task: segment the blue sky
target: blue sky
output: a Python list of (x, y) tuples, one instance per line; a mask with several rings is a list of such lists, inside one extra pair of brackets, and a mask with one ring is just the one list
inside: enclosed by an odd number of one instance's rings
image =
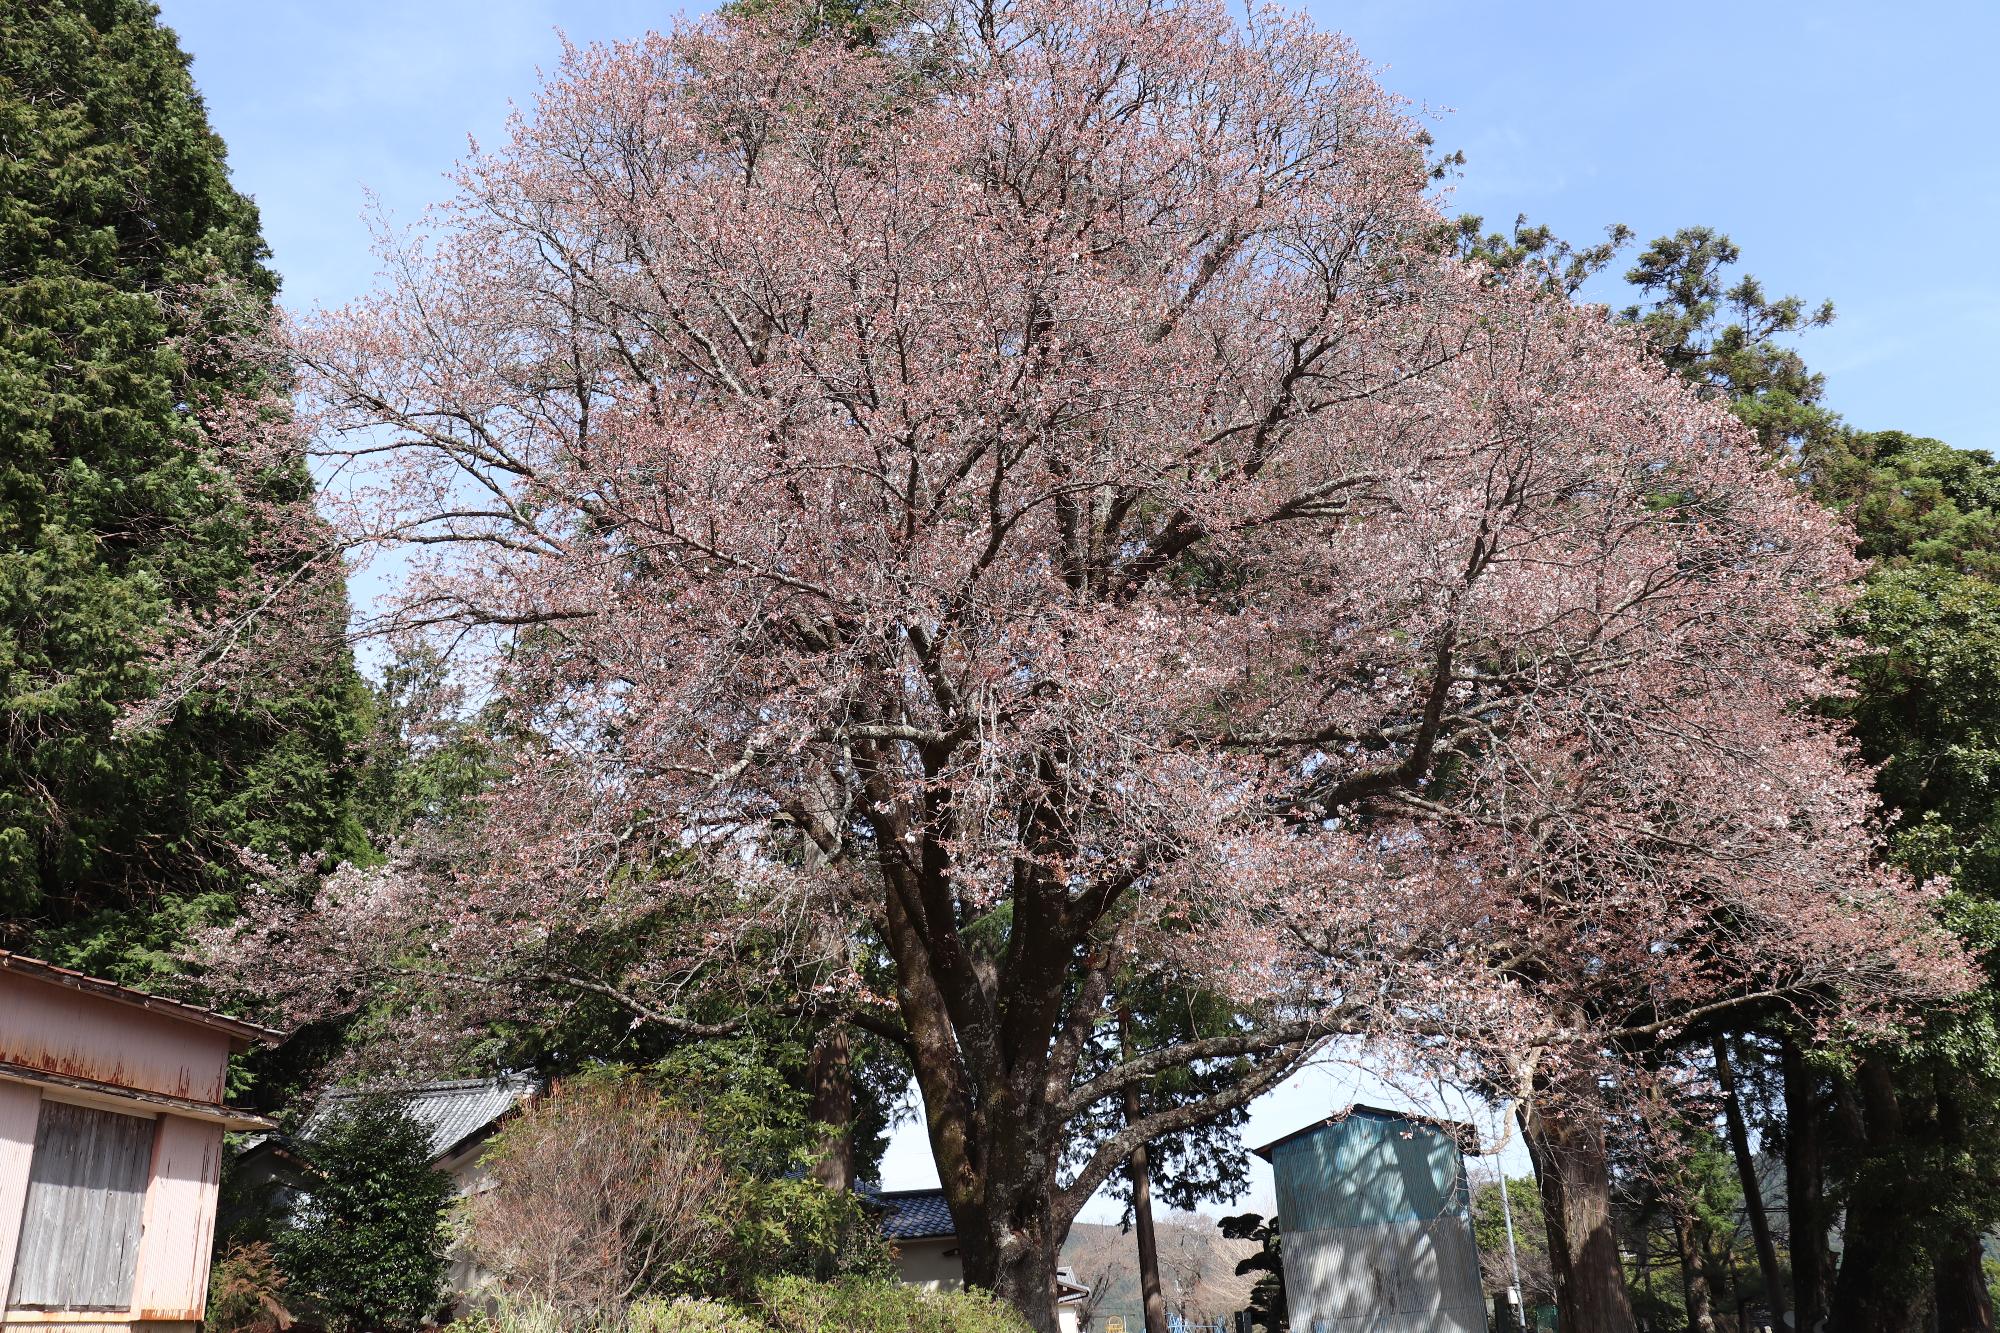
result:
[[(1323, 0), (1308, 7), (1321, 22), (1349, 33), (1393, 89), (1436, 111), (1439, 142), (1469, 155), (1456, 202), (1503, 223), (1522, 211), (1584, 241), (1620, 220), (1646, 238), (1694, 222), (1727, 230), (1771, 289), (1836, 301), (1839, 322), (1807, 340), (1808, 361), (1828, 375), (1830, 403), (1858, 425), (1931, 434), (1961, 446), (2000, 449), (1990, 385), (2000, 340), (2000, 281), (1987, 228), (2000, 213), (2000, 113), (1992, 55), (2000, 46), (2000, 1), (1908, 0), (1901, 4), (1792, 0), (1685, 6), (1550, 2), (1506, 6), (1457, 0)], [(445, 171), (473, 136), (496, 142), (511, 100), (526, 102), (558, 53), (557, 28), (579, 41), (623, 37), (668, 22), (678, 9), (627, 0), (343, 0), (163, 0), (164, 19), (179, 31), (242, 188), (257, 198), (290, 301), (338, 302), (367, 288), (374, 268), (361, 216), (366, 188), (402, 219), (445, 192)]]
[[(1695, 222), (1728, 231), (1771, 290), (1836, 301), (1839, 321), (1804, 344), (1808, 361), (1827, 375), (1829, 403), (1862, 428), (1900, 428), (1964, 446), (2000, 450), (1993, 361), (2000, 348), (2000, 278), (1987, 229), (2000, 214), (2000, 112), (1992, 54), (2000, 47), (2000, 0), (1762, 1), (1683, 6), (1555, 2), (1502, 5), (1455, 0), (1356, 0), (1307, 6), (1320, 23), (1348, 32), (1394, 90), (1433, 111), (1439, 143), (1469, 156), (1454, 203), (1503, 224), (1522, 211), (1581, 242), (1622, 221), (1646, 238)], [(289, 303), (338, 303), (368, 290), (375, 270), (363, 213), (370, 190), (402, 221), (447, 192), (444, 174), (472, 137), (497, 143), (511, 102), (527, 103), (559, 52), (558, 28), (578, 42), (628, 36), (669, 22), (678, 9), (621, 0), (161, 0), (164, 19), (179, 32), (241, 188), (257, 199)], [(1354, 1097), (1394, 1098), (1361, 1073), (1313, 1070), (1258, 1105), (1248, 1137), (1262, 1143)], [(924, 1184), (930, 1165), (920, 1132), (903, 1132), (892, 1150), (888, 1184)]]

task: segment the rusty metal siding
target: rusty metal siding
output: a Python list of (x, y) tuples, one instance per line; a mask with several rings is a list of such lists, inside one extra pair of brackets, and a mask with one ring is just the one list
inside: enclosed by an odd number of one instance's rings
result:
[(151, 1170), (157, 1123), (151, 1119), (44, 1099), (41, 1110), (8, 1306), (57, 1310), (127, 1310), (131, 1307), (145, 1198)]
[(230, 1036), (226, 1033), (26, 976), (0, 971), (0, 1062), (218, 1106), (223, 1100)]
[(1272, 1157), (1292, 1327), (1302, 1333), (1483, 1333), (1486, 1321), (1462, 1155), (1451, 1136), (1426, 1123), (1371, 1113), (1356, 1113), (1272, 1146)]
[(203, 1317), (218, 1196), (223, 1134), (221, 1126), (169, 1115), (161, 1120), (147, 1199), (132, 1306), (140, 1319), (199, 1320)]

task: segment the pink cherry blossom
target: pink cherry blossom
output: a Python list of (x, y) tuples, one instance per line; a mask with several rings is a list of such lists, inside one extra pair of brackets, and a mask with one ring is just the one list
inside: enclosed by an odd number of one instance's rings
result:
[[(452, 1038), (566, 983), (618, 998), (638, 1020), (704, 1029), (692, 1000), (757, 984), (775, 938), (822, 978), (822, 1009), (907, 1045), (969, 1272), (1047, 1323), (1055, 1248), (1079, 1207), (1137, 1143), (1256, 1096), (1337, 1033), (1488, 1091), (1525, 1090), (1732, 1008), (1786, 1008), (1834, 1030), (1870, 1029), (1966, 983), (1964, 963), (1929, 923), (1931, 894), (1881, 867), (1867, 771), (1810, 704), (1830, 691), (1828, 619), (1856, 572), (1845, 532), (1768, 468), (1739, 425), (1666, 374), (1605, 316), (1445, 256), (1419, 128), (1346, 43), (1282, 12), (1126, 0), (944, 3), (879, 50), (800, 38), (776, 19), (707, 20), (625, 45), (574, 50), (502, 147), (463, 164), (457, 197), (390, 250), (381, 294), (297, 324), (311, 419), (348, 535), (407, 551), (409, 575), (378, 629), (439, 637), (532, 731), (470, 847), (334, 877), (311, 916), (255, 915), (242, 943), (301, 1013), (351, 1004), (364, 981), (415, 972), (430, 986), (412, 1024)], [(1250, 1017), (1239, 1033), (1146, 1052), (1087, 1079), (1081, 1054), (1109, 1032), (1112, 987), (1219, 990)], [(1060, 1157), (1079, 1113), (1175, 1062), (1241, 1060), (1227, 1096), (1140, 1119), (1065, 1176)], [(622, 920), (680, 922), (646, 959), (579, 963), (574, 941)], [(852, 960), (879, 952), (895, 993), (873, 995)]]

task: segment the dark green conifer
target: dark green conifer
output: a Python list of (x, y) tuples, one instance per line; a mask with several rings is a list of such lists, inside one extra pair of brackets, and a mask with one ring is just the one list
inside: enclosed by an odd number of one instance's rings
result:
[(248, 479), (229, 476), (200, 423), (202, 407), (271, 387), (265, 360), (236, 350), (276, 292), (253, 203), (234, 189), (177, 41), (144, 0), (15, 0), (0, 7), (0, 729), (0, 941), (137, 981), (158, 973), (182, 931), (201, 917), (225, 911), (240, 879), (237, 847), (279, 858), (360, 846), (349, 808), (364, 696), (347, 652), (331, 634), (319, 661), (268, 690), (198, 691), (178, 701), (163, 725), (121, 730), (118, 721), (164, 688), (156, 654), (165, 627), (239, 589), (292, 572), (260, 567), (259, 514), (309, 502), (311, 483), (302, 462), (274, 466)]

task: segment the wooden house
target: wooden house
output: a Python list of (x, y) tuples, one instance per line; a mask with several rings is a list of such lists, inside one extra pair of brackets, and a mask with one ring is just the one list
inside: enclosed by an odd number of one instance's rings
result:
[(271, 1122), (224, 1105), (229, 1055), (282, 1036), (270, 1029), (0, 950), (0, 1288), (0, 1329), (56, 1328), (66, 1333), (186, 1333), (197, 1328), (204, 1314), (225, 1130), (269, 1128)]

